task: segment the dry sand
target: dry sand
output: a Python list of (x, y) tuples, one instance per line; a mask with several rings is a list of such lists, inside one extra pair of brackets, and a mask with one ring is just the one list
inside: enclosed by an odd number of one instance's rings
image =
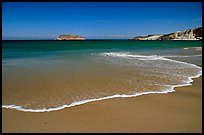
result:
[(202, 132), (202, 77), (194, 79), (193, 86), (188, 86), (176, 88), (176, 92), (165, 94), (152, 94), (129, 98), (118, 98), (99, 101), (89, 103), (53, 112), (39, 113), (24, 112), (18, 111), (11, 109), (2, 109), (2, 133), (11, 132), (79, 132), (148, 132)]

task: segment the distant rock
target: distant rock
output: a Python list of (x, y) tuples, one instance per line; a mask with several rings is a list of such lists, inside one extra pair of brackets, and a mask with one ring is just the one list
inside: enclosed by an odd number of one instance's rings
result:
[(140, 36), (135, 37), (128, 39), (131, 40), (202, 40), (202, 27), (198, 28), (196, 28), (183, 31), (178, 31), (173, 33), (161, 35), (156, 35)]
[(132, 38), (129, 39), (131, 40), (156, 40), (163, 35), (148, 35), (146, 36), (139, 36)]
[(84, 40), (86, 39), (77, 35), (69, 34), (65, 34), (67, 35), (60, 35), (60, 36), (55, 39), (57, 40)]

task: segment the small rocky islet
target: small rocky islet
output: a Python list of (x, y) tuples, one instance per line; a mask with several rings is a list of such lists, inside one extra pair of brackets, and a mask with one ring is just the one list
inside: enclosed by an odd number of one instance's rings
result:
[(56, 40), (85, 40), (85, 38), (78, 36), (80, 35), (67, 34), (63, 34), (65, 35), (61, 35), (56, 38)]

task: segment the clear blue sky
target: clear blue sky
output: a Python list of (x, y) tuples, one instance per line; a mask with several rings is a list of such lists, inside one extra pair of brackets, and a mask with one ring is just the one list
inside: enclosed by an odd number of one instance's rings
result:
[(176, 31), (199, 27), (202, 27), (202, 2), (2, 2), (2, 39), (52, 39), (61, 34), (76, 34), (89, 39), (109, 39), (128, 38), (141, 35), (158, 34), (164, 34)]

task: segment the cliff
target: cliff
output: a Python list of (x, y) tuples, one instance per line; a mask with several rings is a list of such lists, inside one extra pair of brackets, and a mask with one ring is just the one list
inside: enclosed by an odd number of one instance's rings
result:
[(202, 40), (202, 27), (198, 28), (196, 28), (183, 31), (178, 31), (173, 33), (161, 35), (156, 35), (140, 36), (135, 37), (128, 39), (131, 40)]
[(156, 40), (160, 37), (164, 35), (148, 35), (146, 36), (138, 36), (130, 39), (133, 40)]
[(65, 34), (67, 35), (60, 35), (60, 36), (55, 39), (57, 40), (85, 40), (85, 38), (83, 38), (77, 35), (69, 34)]

